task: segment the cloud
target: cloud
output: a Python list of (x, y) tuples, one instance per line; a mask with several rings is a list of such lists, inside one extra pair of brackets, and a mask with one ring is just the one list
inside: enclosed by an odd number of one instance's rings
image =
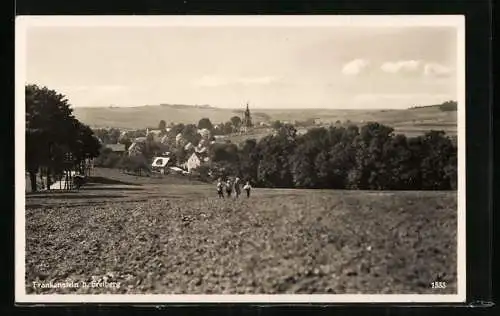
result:
[(381, 70), (387, 73), (391, 73), (393, 74), (405, 72), (403, 73), (414, 73), (420, 70), (421, 68), (421, 61), (415, 60), (403, 60), (405, 61), (390, 62), (386, 62), (381, 65)]
[(424, 73), (426, 76), (443, 77), (450, 75), (452, 71), (452, 69), (441, 64), (437, 63), (427, 63), (424, 67)]
[(401, 61), (389, 61), (382, 64), (380, 68), (383, 72), (393, 74), (423, 74), (430, 77), (444, 77), (450, 75), (452, 71), (451, 69), (441, 64), (437, 63), (429, 62), (425, 63), (421, 61), (417, 60), (405, 60)]
[(356, 59), (351, 61), (344, 65), (342, 69), (342, 73), (346, 75), (357, 75), (361, 73), (361, 72), (369, 66), (369, 61), (368, 61), (364, 59)]
[(217, 76), (206, 76), (194, 81), (195, 85), (203, 87), (216, 87), (232, 85), (268, 85), (273, 83), (277, 81), (278, 79), (274, 77), (270, 76), (254, 77), (242, 77), (236, 78), (238, 77), (233, 78)]

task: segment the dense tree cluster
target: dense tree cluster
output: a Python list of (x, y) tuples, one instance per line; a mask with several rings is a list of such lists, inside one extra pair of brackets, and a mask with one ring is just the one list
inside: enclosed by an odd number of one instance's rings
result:
[(295, 127), (285, 124), (279, 124), (277, 133), (265, 137), (258, 142), (249, 139), (238, 147), (231, 143), (215, 145), (211, 151), (211, 168), (202, 167), (204, 171), (213, 169), (212, 176), (238, 175), (262, 187), (356, 189), (381, 190), (444, 190), (457, 189), (457, 146), (444, 132), (431, 131), (422, 136), (410, 137), (403, 135), (395, 135), (392, 128), (372, 121), (360, 128), (353, 125), (346, 127), (332, 126), (328, 128), (313, 128), (303, 135), (297, 135)]
[(34, 85), (25, 85), (25, 93), (26, 111), (25, 115), (26, 123), (25, 129), (26, 139), (26, 170), (30, 175), (31, 191), (38, 191), (36, 178), (38, 174), (44, 174), (47, 188), (51, 185), (53, 179), (61, 176), (67, 170), (78, 170), (83, 173), (85, 159), (95, 157), (99, 154), (100, 144), (90, 128), (79, 121), (74, 117), (69, 103), (65, 96), (47, 88)]
[(432, 108), (433, 108), (437, 107), (439, 110), (444, 112), (457, 111), (458, 104), (456, 101), (450, 100), (448, 101), (446, 101), (440, 104), (433, 105), (419, 106), (415, 106), (411, 108), (413, 109)]

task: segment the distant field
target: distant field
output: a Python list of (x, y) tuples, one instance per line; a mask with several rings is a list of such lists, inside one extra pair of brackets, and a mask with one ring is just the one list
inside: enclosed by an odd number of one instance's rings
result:
[[(26, 201), (26, 288), (29, 293), (67, 293), (74, 291), (81, 293), (396, 293), (456, 293), (456, 192), (376, 192), (354, 191), (256, 189), (249, 199), (221, 201), (215, 198), (215, 187), (180, 177), (167, 177), (153, 180), (121, 174), (115, 170), (97, 169), (93, 182), (77, 193), (48, 193), (28, 194)], [(33, 289), (32, 281), (90, 281), (104, 276), (122, 285), (116, 290), (92, 289)], [(447, 284), (447, 289), (433, 290), (429, 285), (439, 274)]]
[[(421, 134), (431, 129), (440, 129), (452, 134), (456, 133), (457, 114), (452, 111), (442, 111), (435, 107), (403, 110), (351, 110), (317, 109), (287, 109), (283, 110), (267, 109), (253, 109), (252, 113), (254, 121), (272, 120), (291, 121), (298, 120), (302, 121), (312, 117), (326, 124), (335, 122), (339, 120), (343, 122), (349, 120), (354, 123), (361, 123), (369, 121), (375, 121), (395, 127), (397, 131), (409, 134)], [(203, 117), (207, 117), (214, 123), (226, 122), (234, 115), (241, 115), (241, 109), (226, 109), (218, 108), (164, 105), (162, 106), (148, 106), (128, 108), (74, 108), (75, 116), (85, 123), (94, 127), (139, 128), (144, 128), (148, 126), (157, 126), (158, 122), (162, 119), (168, 122), (181, 123), (195, 123)]]

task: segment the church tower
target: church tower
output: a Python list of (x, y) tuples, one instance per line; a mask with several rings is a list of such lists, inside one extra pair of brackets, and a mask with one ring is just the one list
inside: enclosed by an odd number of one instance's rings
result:
[(248, 132), (248, 129), (253, 126), (250, 113), (249, 106), (248, 102), (247, 101), (246, 108), (246, 109), (244, 113), (244, 117), (242, 121), (242, 125), (244, 133)]

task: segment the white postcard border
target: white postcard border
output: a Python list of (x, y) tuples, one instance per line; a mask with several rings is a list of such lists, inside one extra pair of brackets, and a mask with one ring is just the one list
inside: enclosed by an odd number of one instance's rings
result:
[[(16, 17), (15, 36), (15, 211), (15, 302), (20, 303), (221, 303), (225, 302), (268, 303), (443, 303), (464, 302), (466, 298), (466, 208), (465, 191), (466, 187), (465, 134), (465, 17), (461, 15), (389, 15), (381, 16), (369, 15), (349, 16), (345, 15), (289, 16), (271, 16), (254, 15), (250, 16), (20, 16)], [(26, 41), (26, 30), (31, 27), (57, 27), (94, 27), (98, 26), (119, 27), (171, 27), (175, 26), (246, 27), (331, 27), (335, 26), (352, 27), (455, 27), (457, 31), (457, 66), (458, 76), (457, 85), (458, 97), (457, 127), (458, 145), (458, 190), (457, 265), (457, 294), (399, 294), (377, 295), (353, 294), (313, 294), (237, 295), (161, 295), (139, 294), (98, 294), (94, 295), (78, 294), (26, 294), (25, 283), (25, 161), (25, 113)]]

